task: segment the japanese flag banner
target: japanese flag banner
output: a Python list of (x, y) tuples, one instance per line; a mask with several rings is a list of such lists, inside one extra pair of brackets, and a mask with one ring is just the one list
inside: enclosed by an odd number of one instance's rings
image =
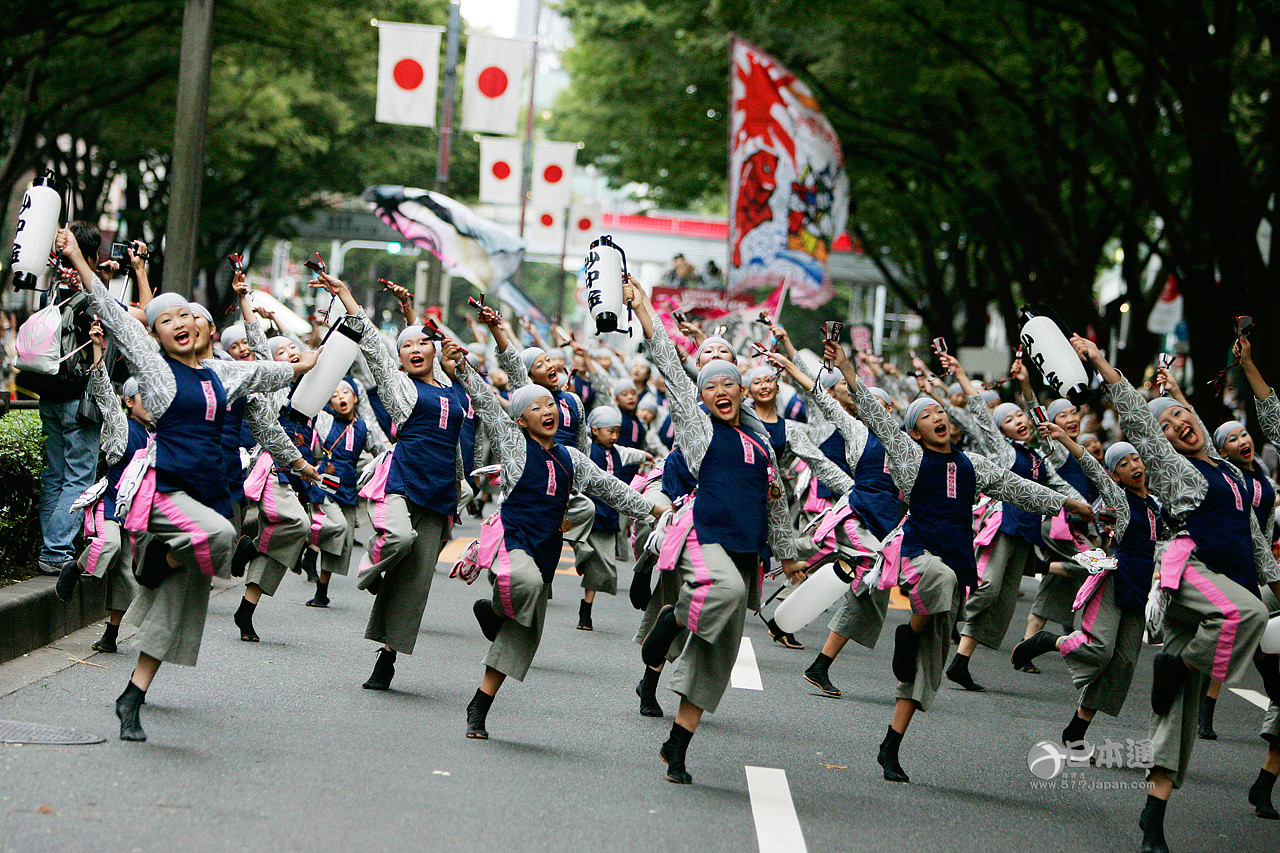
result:
[(730, 234), (728, 279), (730, 291), (787, 285), (793, 303), (811, 309), (828, 301), (834, 293), (825, 264), (833, 241), (844, 229), (849, 207), (849, 187), (840, 142), (809, 89), (775, 59), (747, 42), (734, 37), (731, 48), (731, 116), (729, 150)]
[(465, 62), (461, 125), (462, 129), (502, 135), (514, 135), (518, 132), (521, 104), (521, 85), (529, 52), (528, 41), (469, 34)]
[(570, 205), (572, 193), (572, 180), (579, 143), (540, 141), (534, 144), (532, 160), (531, 196), (535, 205), (561, 212)]
[(375, 118), (378, 122), (417, 126), (434, 126), (436, 122), (436, 106), (440, 43), (443, 28), (435, 26), (379, 22), (379, 56)]
[(523, 141), (518, 139), (480, 137), (480, 165), (479, 200), (485, 204), (519, 204), (522, 183)]
[(590, 244), (601, 232), (601, 206), (596, 203), (579, 202), (572, 205), (570, 216), (567, 225), (569, 229), (568, 240), (568, 250), (574, 254), (585, 254)]

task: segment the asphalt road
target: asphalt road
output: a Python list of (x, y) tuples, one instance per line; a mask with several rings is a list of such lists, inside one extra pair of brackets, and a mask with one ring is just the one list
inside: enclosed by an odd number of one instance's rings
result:
[[(738, 683), (763, 688), (735, 687), (695, 735), (688, 755), (693, 786), (668, 784), (656, 753), (670, 726), (677, 699), (663, 688), (664, 721), (639, 717), (634, 688), (642, 669), (633, 637), (639, 617), (623, 596), (597, 598), (594, 633), (577, 631), (578, 578), (562, 563), (540, 653), (525, 683), (507, 682), (489, 715), (487, 743), (465, 739), (465, 707), (478, 684), (486, 648), (469, 608), (486, 589), (449, 578), (441, 563), (416, 654), (400, 657), (392, 690), (382, 694), (360, 689), (374, 662), (375, 645), (361, 639), (371, 599), (348, 579), (335, 578), (327, 611), (304, 607), (314, 588), (292, 574), (254, 617), (261, 644), (242, 643), (232, 624), (240, 587), (225, 586), (214, 596), (198, 668), (163, 667), (143, 708), (146, 744), (120, 743), (112, 705), (133, 667), (127, 630), (118, 655), (92, 654), (98, 625), (0, 668), (0, 719), (46, 723), (109, 737), (102, 745), (68, 747), (0, 745), (0, 847), (4, 850), (243, 850), (638, 851), (850, 851), (892, 848), (973, 851), (1137, 851), (1141, 839), (1135, 821), (1144, 799), (1141, 770), (1084, 768), (1046, 788), (1028, 769), (1027, 752), (1040, 739), (1056, 740), (1075, 700), (1062, 660), (1043, 657), (1039, 677), (1013, 672), (1004, 653), (980, 652), (971, 669), (988, 692), (974, 695), (945, 685), (934, 710), (918, 717), (901, 751), (912, 784), (884, 783), (873, 757), (891, 715), (890, 635), (906, 613), (894, 609), (876, 651), (850, 645), (831, 671), (844, 697), (825, 698), (800, 678), (826, 634), (825, 617), (800, 633), (805, 652), (776, 646), (754, 616), (747, 633), (756, 666), (743, 659)], [(1166, 826), (1173, 851), (1280, 850), (1280, 823), (1257, 820), (1244, 798), (1266, 751), (1256, 734), (1263, 712), (1245, 697), (1224, 689), (1216, 720), (1220, 741), (1198, 744), (1188, 785), (1174, 796)], [(1147, 649), (1127, 709), (1117, 720), (1098, 716), (1091, 740), (1145, 738), (1151, 649)], [(1020, 637), (1030, 596), (1022, 600), (1012, 628)], [(1260, 691), (1257, 678), (1235, 687)]]

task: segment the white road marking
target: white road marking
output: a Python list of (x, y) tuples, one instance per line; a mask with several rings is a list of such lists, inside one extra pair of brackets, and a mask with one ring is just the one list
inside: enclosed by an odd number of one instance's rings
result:
[(1270, 702), (1267, 696), (1255, 690), (1238, 688), (1228, 688), (1234, 693), (1262, 709), (1265, 710), (1269, 707)]
[(735, 688), (763, 691), (763, 687), (756, 660), (752, 643), (748, 637), (742, 637), (739, 652), (731, 673), (731, 686)]
[(807, 853), (807, 848), (792, 799), (785, 770), (781, 769), (745, 766), (750, 800), (760, 853)]

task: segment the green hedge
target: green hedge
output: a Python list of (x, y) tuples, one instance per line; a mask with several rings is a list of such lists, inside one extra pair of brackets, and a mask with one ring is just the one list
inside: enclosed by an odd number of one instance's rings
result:
[(40, 478), (43, 467), (43, 437), (39, 412), (34, 410), (15, 410), (0, 418), (0, 572), (29, 568), (38, 558), (41, 541), (39, 518)]

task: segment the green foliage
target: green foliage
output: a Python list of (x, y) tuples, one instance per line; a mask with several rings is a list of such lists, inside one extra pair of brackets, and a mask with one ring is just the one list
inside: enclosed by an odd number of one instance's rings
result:
[(39, 518), (40, 478), (43, 467), (43, 437), (39, 412), (32, 410), (11, 411), (0, 419), (0, 481), (6, 485), (0, 500), (0, 568), (27, 568), (37, 559), (41, 542)]

